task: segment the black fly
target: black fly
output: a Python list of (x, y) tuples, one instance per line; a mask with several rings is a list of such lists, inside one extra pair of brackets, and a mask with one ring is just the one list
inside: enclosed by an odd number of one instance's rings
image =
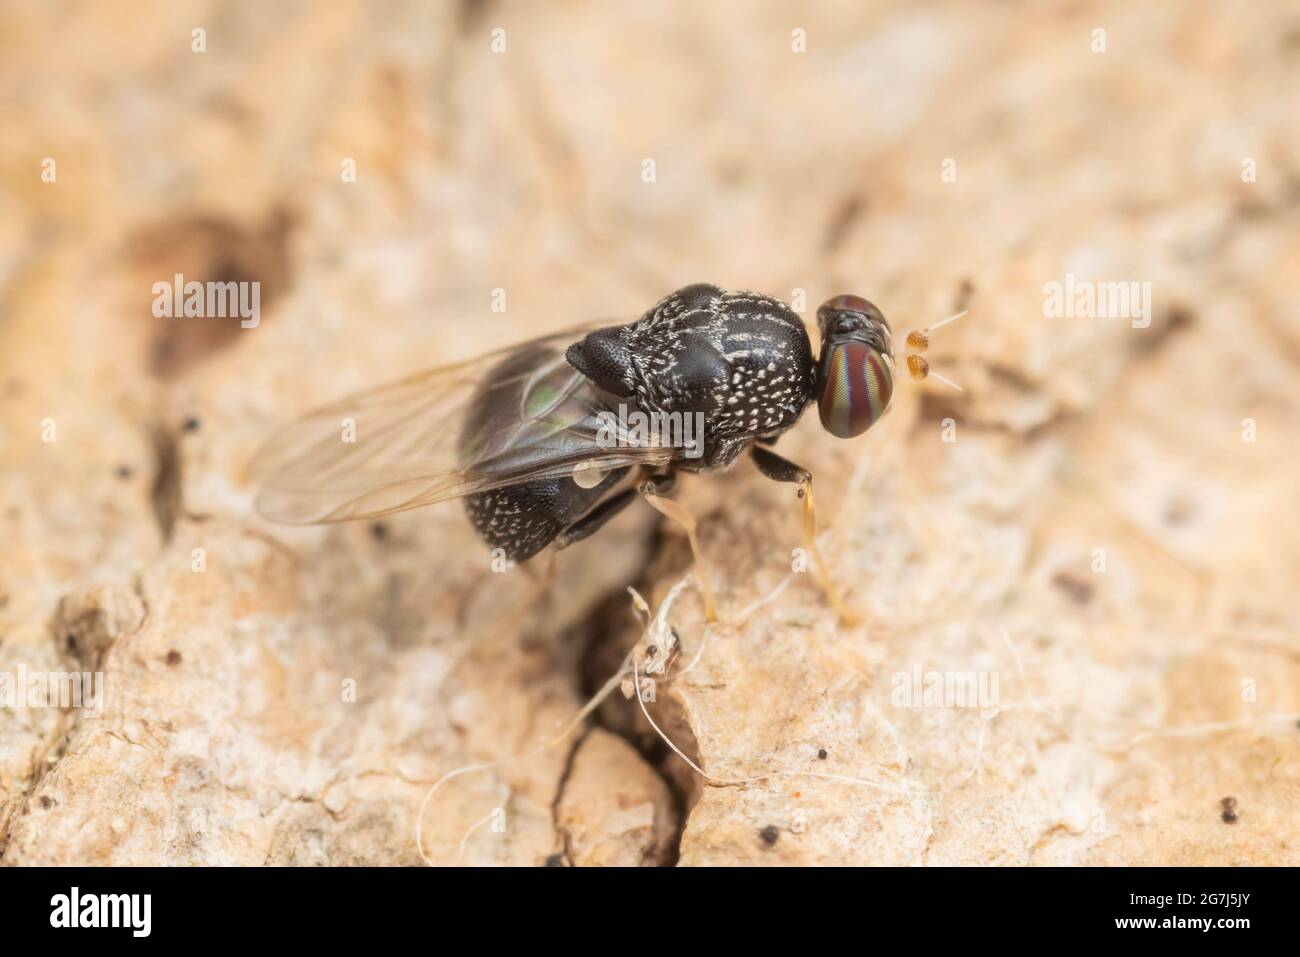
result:
[[(664, 497), (679, 471), (706, 472), (727, 468), (747, 449), (764, 476), (798, 485), (805, 509), (805, 541), (836, 609), (847, 617), (816, 548), (810, 471), (777, 455), (770, 447), (816, 401), (824, 428), (841, 438), (860, 435), (885, 413), (893, 391), (894, 359), (890, 327), (875, 305), (855, 296), (837, 296), (818, 309), (822, 349), (815, 359), (800, 316), (776, 298), (701, 284), (681, 288), (628, 325), (573, 330), (528, 341), (459, 365), (435, 369), (319, 408), (273, 436), (253, 464), (260, 481), (257, 508), (269, 520), (297, 525), (367, 519), (463, 496), (470, 520), (483, 539), (511, 561), (525, 561), (553, 543), (560, 549), (591, 535), (639, 496), (685, 527), (702, 570), (692, 518), (680, 505)], [(646, 421), (677, 426), (667, 430), (638, 428)], [(714, 605), (705, 586), (706, 609), (713, 619)], [(694, 443), (679, 441), (695, 430)]]

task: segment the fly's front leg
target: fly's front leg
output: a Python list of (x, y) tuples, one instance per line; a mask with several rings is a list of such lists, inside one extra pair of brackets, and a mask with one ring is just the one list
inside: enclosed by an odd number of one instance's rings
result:
[(768, 478), (780, 482), (797, 484), (799, 496), (804, 502), (803, 526), (804, 546), (813, 558), (823, 587), (830, 603), (844, 624), (855, 624), (859, 619), (843, 602), (816, 543), (817, 530), (812, 485), (812, 474), (806, 469), (793, 463), (763, 446), (755, 445), (752, 449), (752, 457), (759, 471)]
[(648, 503), (662, 514), (681, 525), (686, 532), (692, 552), (703, 599), (705, 606), (706, 620), (710, 622), (718, 621), (716, 607), (710, 586), (708, 568), (698, 545), (695, 519), (683, 506), (669, 499), (661, 497), (675, 485), (675, 476), (671, 473), (665, 475), (653, 476), (640, 484), (638, 490)]

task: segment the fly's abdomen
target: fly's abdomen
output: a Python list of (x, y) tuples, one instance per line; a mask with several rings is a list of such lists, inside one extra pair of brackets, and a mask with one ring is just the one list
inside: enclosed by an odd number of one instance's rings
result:
[(575, 481), (571, 474), (524, 478), (546, 462), (580, 461), (591, 445), (592, 420), (605, 401), (598, 389), (564, 361), (558, 350), (522, 350), (507, 357), (491, 372), (467, 410), (458, 443), (462, 467), (469, 475), (499, 480), (499, 487), (465, 496), (465, 508), (472, 525), (489, 546), (502, 549), (510, 561), (525, 561), (540, 551), (592, 507), (627, 470), (612, 470), (595, 483)]
[(493, 548), (500, 548), (510, 561), (526, 561), (550, 544), (558, 535), (589, 511), (628, 470), (618, 469), (611, 472), (593, 488), (582, 488), (571, 477), (537, 480), (466, 496), (466, 512), (479, 535)]

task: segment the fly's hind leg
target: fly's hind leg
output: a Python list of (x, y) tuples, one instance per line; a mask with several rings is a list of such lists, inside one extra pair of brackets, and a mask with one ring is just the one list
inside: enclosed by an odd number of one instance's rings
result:
[(709, 582), (708, 568), (698, 544), (695, 519), (683, 506), (662, 496), (675, 485), (675, 476), (670, 473), (666, 475), (653, 476), (638, 485), (638, 491), (652, 507), (681, 526), (685, 530), (693, 555), (696, 573), (705, 607), (706, 621), (716, 622), (718, 618), (716, 606)]
[(554, 552), (590, 537), (618, 514), (628, 507), (636, 498), (636, 489), (627, 489), (601, 502), (585, 515), (570, 525), (556, 536), (551, 554), (553, 559)]
[(520, 566), (533, 582), (539, 595), (544, 595), (549, 592), (555, 581), (557, 566), (556, 556), (553, 550), (546, 550), (539, 554), (534, 561), (525, 562)]
[(778, 482), (798, 484), (798, 495), (804, 502), (803, 519), (804, 548), (812, 555), (823, 588), (830, 603), (844, 624), (851, 625), (857, 623), (860, 617), (845, 605), (833, 580), (816, 542), (817, 530), (811, 472), (793, 463), (765, 447), (756, 444), (752, 449), (752, 456), (756, 466), (763, 475)]

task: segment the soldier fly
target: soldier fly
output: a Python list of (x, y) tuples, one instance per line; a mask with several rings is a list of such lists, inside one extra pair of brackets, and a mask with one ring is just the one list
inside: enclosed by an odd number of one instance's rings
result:
[[(804, 504), (804, 540), (835, 609), (849, 619), (816, 546), (811, 473), (770, 448), (815, 401), (825, 430), (843, 439), (861, 435), (886, 413), (894, 388), (894, 357), (890, 326), (875, 305), (855, 295), (840, 295), (824, 303), (817, 312), (822, 347), (815, 358), (801, 317), (779, 300), (753, 292), (727, 292), (712, 284), (684, 286), (628, 324), (574, 329), (511, 346), (459, 365), (437, 368), (321, 407), (275, 434), (254, 461), (260, 514), (272, 521), (295, 524), (329, 523), (374, 518), (450, 499), (463, 497), (468, 517), (481, 538), (512, 561), (523, 562), (552, 545), (559, 550), (590, 536), (639, 496), (685, 528), (700, 574), (708, 619), (717, 618), (690, 513), (666, 496), (678, 473), (725, 470), (747, 451), (763, 476), (796, 485)], [(623, 426), (628, 412), (695, 417), (703, 426), (695, 449)], [(919, 379), (929, 372), (924, 359), (912, 354), (908, 370)], [(909, 338), (910, 347), (923, 351), (928, 341), (922, 331)]]

